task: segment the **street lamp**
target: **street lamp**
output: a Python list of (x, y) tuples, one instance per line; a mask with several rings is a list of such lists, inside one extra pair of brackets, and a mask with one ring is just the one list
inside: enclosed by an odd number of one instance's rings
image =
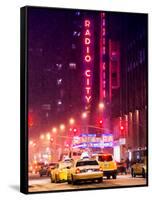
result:
[(87, 113), (85, 112), (82, 113), (82, 118), (85, 119), (87, 118)]
[(50, 137), (50, 133), (47, 133), (46, 135), (46, 139), (49, 140), (50, 140), (51, 136)]
[(65, 125), (63, 124), (60, 125), (60, 130), (64, 131), (63, 130), (65, 129)]
[(53, 133), (56, 133), (57, 132), (57, 128), (55, 127), (53, 127), (52, 130)]
[(104, 108), (104, 104), (105, 103), (101, 102), (99, 104), (99, 109), (102, 110)]
[(72, 118), (70, 118), (69, 123), (71, 125), (73, 125), (75, 122), (76, 121)]
[(45, 139), (44, 138), (44, 134), (41, 134), (40, 137), (41, 140)]
[(33, 141), (31, 139), (29, 142), (29, 145), (33, 145)]

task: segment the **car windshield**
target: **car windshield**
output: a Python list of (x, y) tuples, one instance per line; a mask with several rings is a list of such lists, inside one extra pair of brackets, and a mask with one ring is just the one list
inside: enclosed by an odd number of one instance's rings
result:
[(95, 160), (91, 160), (93, 161), (81, 161), (77, 162), (76, 167), (80, 166), (93, 165), (98, 165), (98, 162)]
[(60, 163), (59, 166), (59, 168), (63, 169), (71, 166), (71, 162), (63, 162), (65, 163)]
[(57, 164), (55, 163), (50, 163), (49, 166), (55, 166)]
[(81, 152), (73, 152), (73, 156), (80, 156), (81, 154)]
[(98, 161), (104, 162), (105, 161), (112, 161), (112, 156), (110, 155), (100, 155), (102, 156), (98, 156)]

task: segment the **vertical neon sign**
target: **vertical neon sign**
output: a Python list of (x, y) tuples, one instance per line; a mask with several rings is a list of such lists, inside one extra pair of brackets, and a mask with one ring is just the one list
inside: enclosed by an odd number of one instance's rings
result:
[(88, 109), (90, 104), (92, 100), (92, 79), (93, 61), (93, 24), (91, 20), (87, 18), (88, 19), (84, 19), (84, 36), (83, 51), (83, 55), (84, 73), (84, 94), (85, 108), (87, 108)]
[(105, 56), (107, 52), (106, 51), (106, 25), (105, 14), (103, 11), (101, 14), (101, 26), (100, 41), (100, 101), (103, 101), (106, 97), (106, 75), (105, 77), (106, 71), (106, 63)]

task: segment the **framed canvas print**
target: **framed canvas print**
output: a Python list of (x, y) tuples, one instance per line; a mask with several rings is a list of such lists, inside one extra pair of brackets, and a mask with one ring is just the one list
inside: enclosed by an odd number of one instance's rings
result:
[(67, 9), (26, 6), (21, 9), (21, 192), (28, 193), (86, 190), (144, 186), (148, 185), (148, 75), (148, 15), (144, 13), (132, 13), (74, 9)]

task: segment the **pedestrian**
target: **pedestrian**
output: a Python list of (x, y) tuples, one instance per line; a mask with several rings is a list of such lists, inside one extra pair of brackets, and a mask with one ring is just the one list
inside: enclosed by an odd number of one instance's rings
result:
[(130, 168), (130, 162), (128, 157), (127, 156), (126, 163), (126, 171), (129, 172)]

